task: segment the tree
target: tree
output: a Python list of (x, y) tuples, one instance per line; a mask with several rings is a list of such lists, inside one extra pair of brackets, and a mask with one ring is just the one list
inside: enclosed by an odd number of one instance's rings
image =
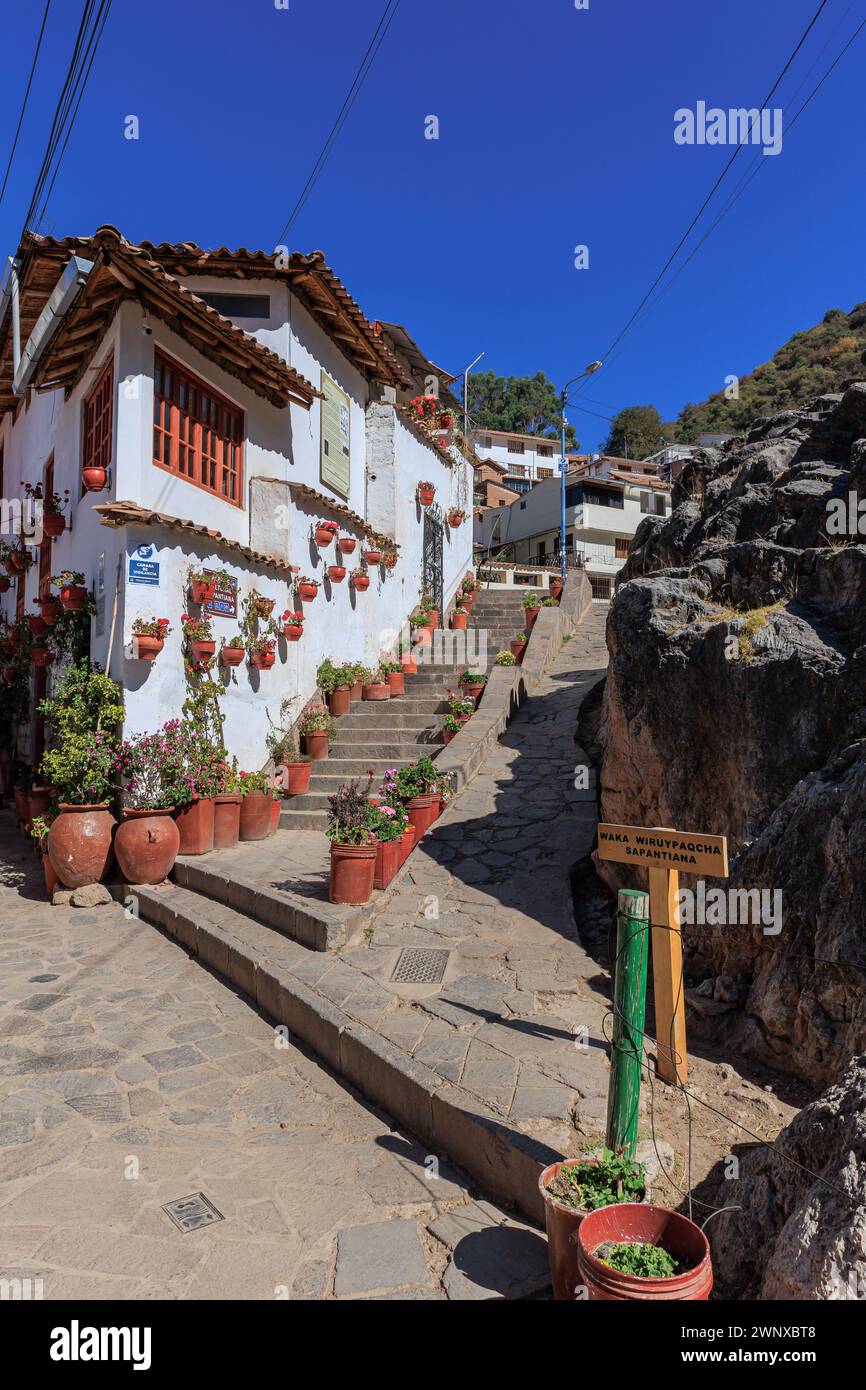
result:
[[(468, 410), (473, 427), (554, 438), (560, 434), (560, 402), (558, 390), (543, 372), (523, 377), (511, 376), (506, 378), (490, 372), (472, 374), (469, 379)], [(566, 427), (566, 442), (569, 447), (577, 448), (577, 439), (572, 425)]]
[(612, 419), (609, 437), (604, 447), (605, 453), (637, 460), (645, 458), (662, 448), (664, 426), (658, 410), (653, 406), (631, 406), (623, 409)]

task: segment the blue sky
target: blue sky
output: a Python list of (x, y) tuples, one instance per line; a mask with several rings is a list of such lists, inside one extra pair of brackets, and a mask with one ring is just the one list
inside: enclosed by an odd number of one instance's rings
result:
[[(730, 148), (674, 144), (674, 111), (683, 106), (759, 106), (820, 0), (593, 0), (584, 12), (568, 0), (404, 0), (327, 167), (289, 237), (293, 249), (321, 248), (369, 317), (403, 321), (433, 358), (456, 373), (484, 349), (483, 367), (508, 375), (543, 370), (559, 384), (602, 353), (632, 313), (730, 156)], [(42, 228), (59, 236), (114, 222), (128, 237), (272, 248), (321, 147), (383, 8), (384, 0), (290, 0), (287, 12), (267, 0), (187, 0), (183, 5), (116, 0)], [(606, 415), (627, 404), (655, 403), (666, 418), (766, 359), (793, 332), (866, 297), (862, 262), (865, 30), (774, 157), (765, 157), (756, 178), (653, 312), (630, 334), (621, 353), (585, 389), (588, 407)], [(54, 0), (33, 93), (0, 219), (4, 256), (16, 245), (81, 10), (80, 0)], [(866, 12), (865, 0), (830, 0), (774, 101), (790, 117)], [(0, 91), (0, 161), (5, 164), (42, 10), (42, 0), (30, 0), (5, 15), (6, 78)], [(572, 411), (582, 446), (595, 448), (606, 437), (606, 421)], [(732, 191), (753, 154), (743, 149), (726, 184)], [(124, 117), (139, 116), (140, 140), (124, 140)], [(574, 246), (589, 246), (590, 269), (574, 270)], [(439, 117), (439, 141), (424, 139), (426, 116)]]

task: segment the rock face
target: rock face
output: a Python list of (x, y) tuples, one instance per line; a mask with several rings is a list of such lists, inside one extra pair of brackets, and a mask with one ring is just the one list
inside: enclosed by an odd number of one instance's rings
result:
[(708, 1225), (717, 1293), (722, 1297), (765, 1300), (866, 1299), (866, 1055), (852, 1060), (839, 1083), (799, 1113), (773, 1145), (755, 1148), (741, 1157), (739, 1178), (722, 1178), (706, 1199), (719, 1207), (742, 1207), (713, 1217)]
[[(853, 515), (866, 490), (866, 384), (857, 383), (806, 408), (757, 422), (745, 439), (695, 455), (675, 485), (672, 517), (644, 519), (610, 609), (608, 635), (611, 659), (603, 704), (580, 734), (602, 748), (601, 813), (605, 821), (727, 834), (733, 855), (730, 887), (781, 892), (781, 931), (740, 923), (686, 928), (687, 982), (698, 986), (708, 975), (734, 977), (740, 1006), (725, 1020), (732, 1042), (821, 1086), (835, 1079), (853, 1053), (866, 1048), (866, 522), (865, 502), (862, 534), (836, 534), (833, 518), (839, 508)], [(628, 870), (599, 865), (612, 888), (627, 881)]]

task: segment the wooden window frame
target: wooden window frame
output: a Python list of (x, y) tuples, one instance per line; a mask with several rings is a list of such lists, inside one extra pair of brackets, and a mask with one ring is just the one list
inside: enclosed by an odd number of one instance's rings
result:
[[(161, 471), (202, 491), (231, 506), (244, 510), (246, 412), (184, 364), (157, 347), (154, 353), (153, 389), (154, 402), (151, 426), (151, 462)], [(225, 445), (227, 441), (235, 445), (236, 453), (234, 472), (235, 478), (235, 496), (228, 494), (218, 482), (226, 480)], [(159, 369), (175, 374), (170, 397), (157, 388)], [(220, 410), (236, 421), (237, 438), (232, 440), (217, 418)], [(203, 409), (200, 393), (204, 393), (209, 409)], [(180, 398), (184, 393), (187, 404), (182, 412)], [(161, 445), (159, 458), (156, 444), (158, 435)], [(167, 444), (169, 463), (163, 462)], [(191, 409), (191, 393), (197, 393)], [(211, 419), (207, 418), (212, 406), (214, 413)], [(205, 475), (206, 469), (210, 476), (210, 482)]]
[[(84, 398), (82, 424), (82, 469), (89, 467), (102, 467), (108, 470), (112, 465), (114, 432), (114, 356), (112, 352), (100, 370), (93, 386)], [(99, 404), (100, 393), (104, 393), (104, 400)], [(86, 491), (82, 482), (82, 492)]]
[(514, 455), (521, 456), (525, 454), (525, 449), (524, 442), (519, 440), (507, 440), (507, 452)]

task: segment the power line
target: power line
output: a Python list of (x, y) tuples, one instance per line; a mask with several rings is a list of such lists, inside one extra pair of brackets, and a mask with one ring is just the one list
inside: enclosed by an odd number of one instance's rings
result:
[(277, 244), (284, 244), (293, 225), (314, 188), (358, 95), (400, 5), (401, 0), (386, 0), (384, 10), (328, 136), (287, 221), (277, 240)]
[(23, 122), (35, 70), (37, 63), (46, 26), (51, 0), (46, 1), (35, 50), (14, 136), (0, 191), (0, 204), (5, 193)]

